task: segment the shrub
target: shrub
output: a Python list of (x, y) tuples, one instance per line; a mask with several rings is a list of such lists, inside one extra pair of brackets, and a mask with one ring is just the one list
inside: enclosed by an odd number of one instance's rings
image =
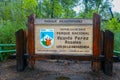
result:
[(120, 33), (120, 22), (117, 22), (119, 21), (115, 18), (112, 19), (106, 22), (103, 22), (102, 27), (103, 30), (107, 29), (113, 32), (114, 34), (114, 50), (120, 51), (120, 35), (119, 37)]
[[(23, 29), (27, 28), (25, 26), (21, 24), (17, 24), (16, 22), (12, 22), (8, 20), (9, 21), (4, 21), (4, 25), (0, 25), (0, 44), (15, 44), (16, 43), (15, 34), (16, 31), (22, 28)], [(11, 54), (13, 53), (2, 53), (2, 56), (4, 60)], [(13, 50), (16, 48), (14, 47), (9, 47), (5, 46), (7, 47), (2, 47), (3, 50)]]

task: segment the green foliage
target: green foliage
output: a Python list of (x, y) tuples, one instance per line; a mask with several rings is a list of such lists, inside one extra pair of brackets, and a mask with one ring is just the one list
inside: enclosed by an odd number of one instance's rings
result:
[(108, 21), (103, 23), (104, 25), (103, 24), (103, 29), (108, 29), (112, 31), (113, 32), (119, 32), (120, 30), (120, 24), (116, 18), (112, 18), (112, 19)]
[(76, 16), (76, 12), (72, 9), (77, 6), (78, 6), (79, 0), (68, 0), (70, 1), (66, 0), (61, 0), (60, 2), (62, 7), (63, 7), (64, 14), (62, 18), (75, 18)]
[(120, 41), (120, 22), (117, 22), (119, 21), (115, 18), (112, 18), (112, 19), (108, 21), (103, 23), (102, 29), (105, 30), (107, 29), (113, 32), (114, 34), (114, 50), (120, 51), (120, 45), (119, 47)]
[(37, 16), (39, 17), (40, 15), (40, 18), (71, 18), (76, 16), (76, 13), (73, 9), (76, 5), (79, 0), (42, 0), (44, 1), (40, 1), (38, 4), (38, 11), (39, 11), (41, 12), (37, 12)]
[(28, 16), (33, 13), (36, 13), (36, 8), (38, 4), (37, 0), (22, 0), (22, 1), (21, 5), (22, 3), (21, 9), (22, 7), (22, 12), (28, 15)]
[[(15, 23), (12, 22), (8, 20), (3, 22), (5, 23), (2, 25), (0, 25), (0, 44), (13, 44), (14, 43), (15, 44), (16, 42), (15, 39), (16, 41), (15, 37), (15, 33), (17, 30), (22, 28), (25, 29), (25, 26), (20, 26)], [(0, 59), (4, 60), (8, 59), (6, 58), (10, 56), (10, 54), (13, 54), (11, 52), (5, 53), (7, 52), (3, 53), (2, 54), (2, 58), (0, 58)], [(2, 47), (2, 50), (15, 50), (15, 47)], [(16, 26), (15, 27), (15, 25), (16, 25)], [(19, 26), (19, 27), (18, 28), (18, 26)]]
[(120, 31), (118, 32), (116, 32), (114, 38), (115, 36), (114, 43), (114, 50), (119, 51), (120, 51)]
[(96, 12), (95, 10), (89, 10), (89, 13), (81, 12), (78, 17), (81, 18), (93, 18), (93, 13), (97, 13)]
[[(81, 7), (82, 7), (83, 10), (81, 12), (80, 11), (78, 17), (80, 17), (80, 18), (92, 18), (93, 17), (93, 13), (97, 13), (102, 16), (101, 17), (107, 19), (110, 17), (110, 13), (109, 13), (109, 7), (111, 7), (112, 4), (111, 3), (112, 0), (81, 0), (81, 4), (83, 4)], [(84, 4), (83, 3), (84, 3)]]
[(14, 37), (15, 37), (13, 33), (11, 33), (16, 31), (14, 31), (15, 27), (14, 29), (9, 21), (7, 21), (6, 23), (5, 21), (5, 26), (7, 27), (0, 27), (0, 37), (1, 35), (0, 39), (0, 43), (15, 43)]
[[(9, 21), (5, 21), (4, 24), (4, 26), (0, 26), (0, 44), (10, 44), (15, 43), (15, 33), (18, 29), (23, 28), (25, 29), (25, 27), (23, 26), (20, 27), (19, 25), (17, 25), (14, 23), (8, 20)], [(15, 27), (15, 25), (16, 25), (16, 26)], [(18, 26), (19, 26), (19, 27), (18, 27)]]
[[(23, 28), (21, 29), (26, 29), (27, 27), (26, 28), (27, 22), (27, 17), (31, 14), (36, 12), (37, 2), (36, 0), (2, 0), (4, 1), (0, 1), (0, 44), (10, 44), (15, 43), (13, 44), (17, 43), (14, 41), (16, 40), (15, 37), (15, 32), (20, 29)], [(3, 53), (3, 59), (4, 59), (12, 53)], [(4, 47), (4, 49), (8, 49), (7, 50), (11, 49), (11, 47)], [(15, 47), (14, 48), (15, 50)]]
[[(0, 61), (3, 61), (6, 60), (12, 54), (15, 53), (15, 46), (5, 46), (3, 47), (2, 45), (1, 50), (0, 51), (4, 51), (4, 52), (0, 53)], [(13, 50), (8, 52), (8, 50)], [(14, 50), (14, 51), (13, 51)]]

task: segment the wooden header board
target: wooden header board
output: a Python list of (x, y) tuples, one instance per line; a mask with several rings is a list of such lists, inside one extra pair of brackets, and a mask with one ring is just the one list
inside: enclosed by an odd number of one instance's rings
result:
[(35, 19), (34, 23), (35, 25), (34, 29), (35, 41), (35, 54), (52, 54), (59, 55), (57, 54), (64, 55), (92, 55), (93, 53), (93, 19)]

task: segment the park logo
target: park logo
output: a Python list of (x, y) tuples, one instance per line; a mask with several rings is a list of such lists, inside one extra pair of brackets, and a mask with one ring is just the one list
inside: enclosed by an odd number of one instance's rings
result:
[(51, 48), (54, 44), (54, 29), (40, 29), (40, 44), (41, 44), (43, 48)]

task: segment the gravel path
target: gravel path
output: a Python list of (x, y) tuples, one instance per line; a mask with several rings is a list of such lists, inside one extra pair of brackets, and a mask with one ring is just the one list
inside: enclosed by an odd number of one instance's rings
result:
[[(113, 70), (113, 76), (110, 77), (110, 76), (105, 75), (101, 72), (95, 73), (91, 71), (91, 66), (90, 62), (80, 61), (82, 62), (66, 61), (58, 61), (60, 62), (54, 61), (37, 61), (35, 67), (35, 68), (36, 69), (32, 70), (28, 67), (22, 72), (17, 72), (16, 69), (16, 60), (8, 60), (4, 62), (0, 62), (0, 80), (120, 80), (120, 63), (114, 63)], [(69, 79), (57, 79), (60, 77), (66, 77)]]

